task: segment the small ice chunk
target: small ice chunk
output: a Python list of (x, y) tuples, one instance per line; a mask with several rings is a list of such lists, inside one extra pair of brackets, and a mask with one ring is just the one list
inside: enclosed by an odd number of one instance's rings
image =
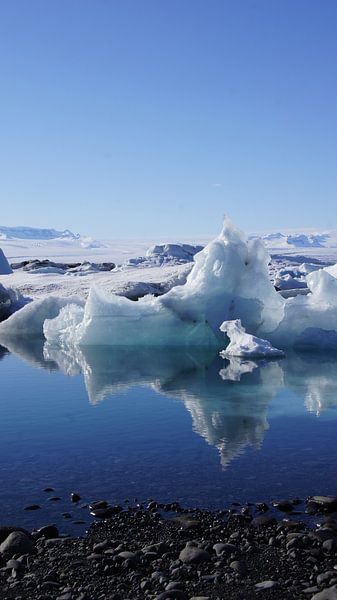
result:
[(294, 277), (293, 277), (289, 274), (286, 275), (281, 277), (277, 276), (275, 280), (275, 285), (276, 289), (281, 290), (283, 290), (307, 288), (307, 283), (305, 279), (301, 279)]
[(227, 358), (228, 356), (255, 357), (278, 356), (285, 356), (283, 351), (273, 347), (270, 342), (247, 333), (241, 323), (240, 319), (225, 321), (220, 325), (220, 330), (229, 336), (230, 342), (226, 349), (220, 352), (220, 354), (223, 358)]

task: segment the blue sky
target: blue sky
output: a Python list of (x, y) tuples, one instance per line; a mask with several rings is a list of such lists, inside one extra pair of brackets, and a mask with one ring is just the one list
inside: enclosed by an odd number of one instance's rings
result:
[(98, 237), (166, 237), (171, 239), (215, 234), (225, 212), (245, 231), (297, 227), (337, 228), (337, 3), (333, 0), (164, 0), (4, 0), (0, 5), (0, 189), (2, 225), (31, 225), (70, 229)]

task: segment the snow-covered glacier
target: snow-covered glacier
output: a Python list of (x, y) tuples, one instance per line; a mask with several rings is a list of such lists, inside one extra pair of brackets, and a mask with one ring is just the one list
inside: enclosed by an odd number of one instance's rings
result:
[[(115, 346), (192, 346), (224, 348), (229, 341), (219, 329), (223, 322), (239, 319), (247, 333), (271, 342), (277, 348), (286, 348), (290, 346), (310, 348), (321, 347), (337, 348), (337, 285), (336, 270), (319, 269), (307, 274), (308, 295), (285, 299), (275, 289), (270, 281), (268, 269), (269, 255), (261, 239), (249, 239), (226, 218), (221, 234), (194, 256), (194, 265), (184, 285), (175, 287), (161, 297), (146, 296), (135, 302), (116, 295), (109, 295), (93, 287), (84, 307), (70, 299), (43, 320), (43, 332), (49, 344), (68, 346), (110, 345)], [(27, 333), (30, 322), (42, 322), (33, 318), (34, 304), (36, 312), (42, 309), (34, 303), (22, 309), (0, 325), (0, 336), (6, 331), (7, 337), (12, 330), (17, 335), (21, 328)]]

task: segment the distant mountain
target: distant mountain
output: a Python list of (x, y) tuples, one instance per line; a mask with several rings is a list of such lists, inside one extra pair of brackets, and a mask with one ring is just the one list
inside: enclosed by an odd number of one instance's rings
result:
[(263, 240), (268, 248), (330, 248), (337, 248), (337, 231), (323, 232), (315, 232), (306, 230), (300, 231), (295, 231), (291, 231), (266, 233), (252, 234), (249, 236), (251, 240), (259, 237)]
[(20, 239), (41, 240), (64, 239), (72, 240), (76, 240), (80, 239), (80, 235), (72, 233), (70, 230), (58, 231), (54, 229), (50, 229), (27, 227), (22, 226), (14, 227), (10, 227), (0, 226), (0, 239)]

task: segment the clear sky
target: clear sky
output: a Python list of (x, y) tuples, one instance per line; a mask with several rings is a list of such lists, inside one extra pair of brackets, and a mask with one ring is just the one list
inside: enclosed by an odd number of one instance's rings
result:
[(190, 237), (217, 233), (225, 212), (245, 231), (291, 227), (337, 228), (337, 0), (1, 0), (0, 5), (0, 225), (25, 225), (67, 228), (97, 237)]

